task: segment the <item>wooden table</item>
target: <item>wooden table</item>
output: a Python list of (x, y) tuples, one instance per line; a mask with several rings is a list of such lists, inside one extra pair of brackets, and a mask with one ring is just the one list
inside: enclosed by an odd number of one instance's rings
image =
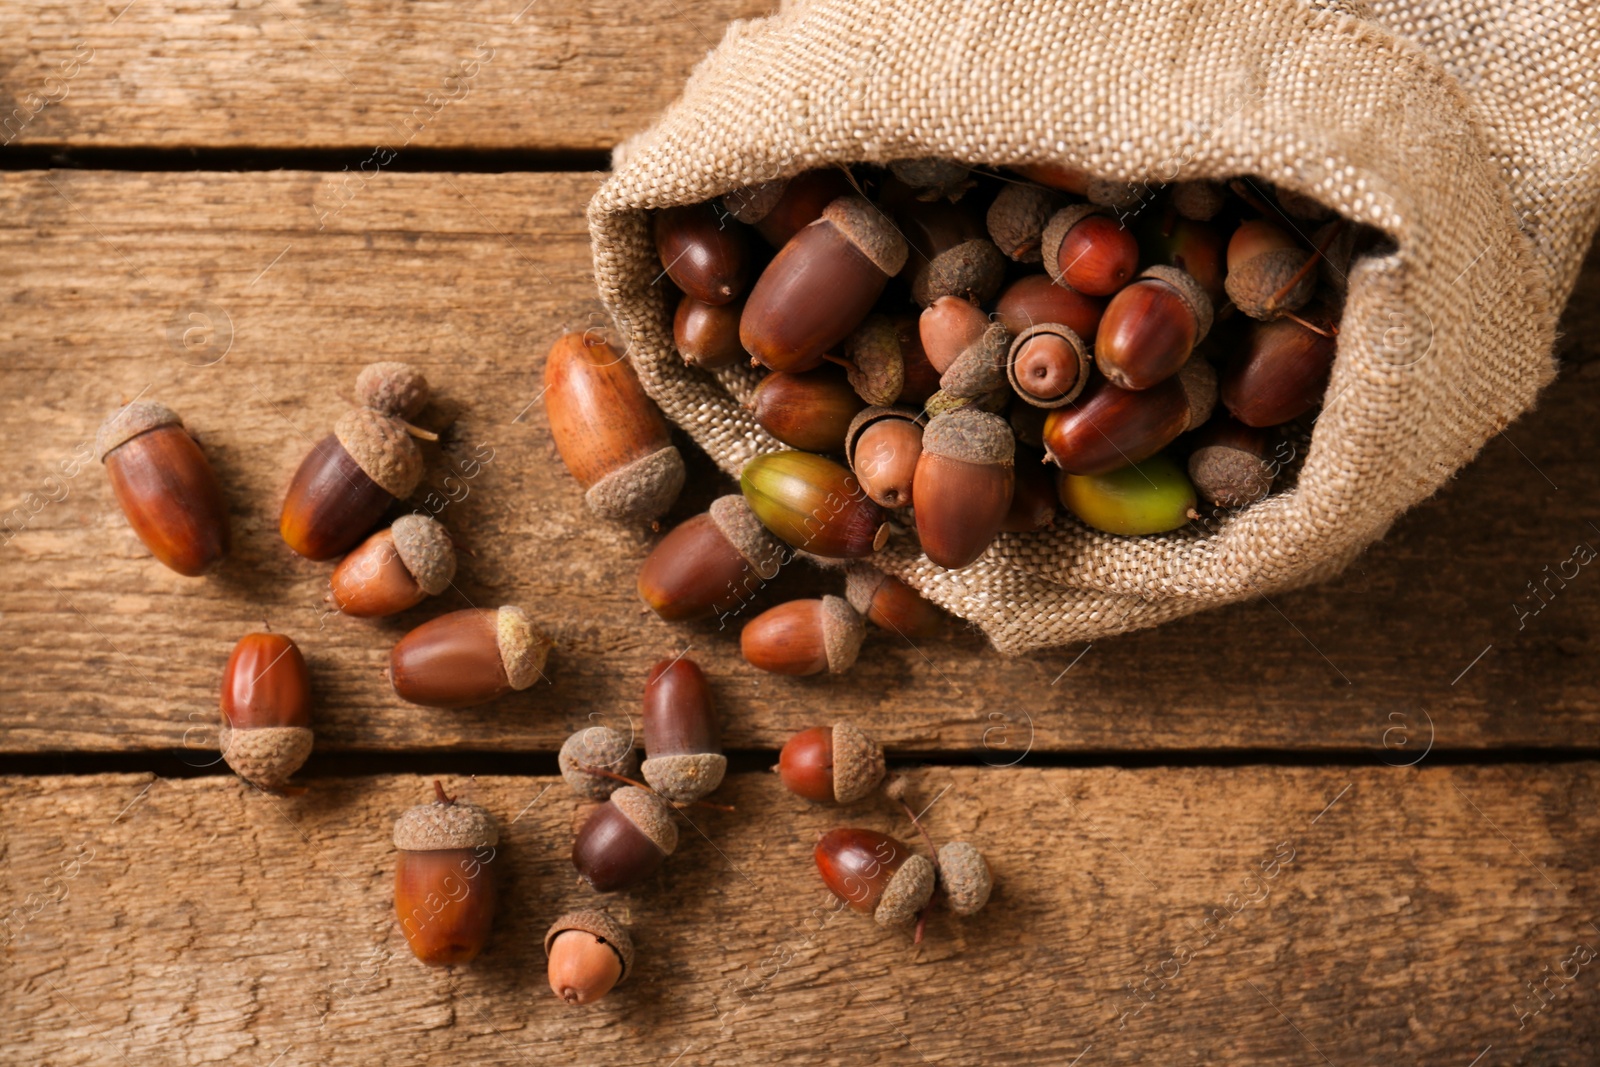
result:
[[(0, 908), (0, 1064), (836, 1063), (1594, 1063), (1598, 814), (1600, 578), (1548, 579), (1580, 543), (1599, 545), (1600, 259), (1591, 259), (1564, 325), (1563, 374), (1539, 406), (1334, 583), (1104, 642), (1007, 662), (962, 628), (916, 648), (877, 636), (853, 674), (802, 682), (761, 677), (740, 664), (732, 634), (667, 626), (640, 609), (631, 582), (653, 534), (595, 522), (553, 453), (538, 395), (548, 343), (596, 316), (583, 211), (614, 142), (649, 123), (731, 19), (763, 14), (765, 0), (442, 3), (49, 1), (0, 13), (0, 82), (17, 102), (0, 151), (0, 409), (4, 547), (0, 554)], [(645, 670), (688, 647), (715, 680), (734, 770), (724, 791), (737, 813), (690, 812), (680, 850), (657, 878), (608, 902), (638, 938), (637, 975), (596, 1008), (568, 1011), (544, 987), (541, 933), (558, 912), (596, 900), (575, 881), (566, 853), (581, 806), (553, 775), (559, 741), (587, 721), (634, 722)], [(462, 414), (420, 492), (472, 549), (453, 592), (398, 619), (369, 625), (323, 613), (327, 567), (293, 557), (274, 532), (287, 476), (342, 409), (359, 366), (384, 357), (415, 361)], [(832, 907), (809, 862), (816, 833), (840, 822), (906, 832), (885, 801), (835, 813), (795, 802), (765, 771), (788, 733), (847, 715), (886, 742), (935, 838), (973, 840), (989, 854), (1000, 885), (990, 909), (970, 921), (935, 918), (923, 945)], [(433, 972), (412, 960), (392, 920), (390, 824), (439, 775), (502, 815), (507, 889), (492, 948), (471, 967)], [(88, 446), (104, 413), (141, 393), (183, 412), (226, 484), (238, 547), (218, 576), (192, 582), (154, 565), (116, 509)], [(548, 684), (482, 709), (444, 714), (401, 705), (381, 678), (395, 636), (441, 609), (512, 602), (527, 604), (557, 637)], [(263, 620), (301, 641), (321, 698), (306, 795), (280, 799), (246, 788), (216, 762), (216, 686), (229, 647)], [(701, 456), (675, 519), (727, 489)]]

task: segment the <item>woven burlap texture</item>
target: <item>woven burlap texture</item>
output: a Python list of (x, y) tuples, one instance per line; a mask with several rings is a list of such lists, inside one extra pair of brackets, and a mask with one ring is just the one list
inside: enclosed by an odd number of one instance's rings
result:
[(1255, 174), (1383, 231), (1393, 244), (1352, 268), (1332, 379), (1294, 486), (1247, 508), (1166, 536), (1130, 539), (1098, 534), (1066, 518), (1043, 534), (1003, 534), (976, 565), (951, 573), (925, 560), (907, 537), (873, 561), (981, 629), (1008, 655), (1152, 625), (1211, 606), (1296, 587), (1336, 574), (1410, 506), (1428, 497), (1522, 411), (1553, 377), (1553, 330), (1596, 222), (1598, 176), (1591, 104), (1600, 46), (1595, 14), (1572, 7), (1481, 3), (1308, 4), (1294, 0), (1193, 0), (1182, 4), (1048, 0), (1022, 5), (993, 0), (817, 0), (732, 27), (658, 124), (618, 149), (615, 170), (588, 207), (598, 288), (646, 388), (667, 414), (730, 475), (756, 454), (781, 448), (742, 407), (756, 378), (742, 367), (713, 376), (686, 368), (673, 348), (673, 299), (655, 255), (647, 212), (823, 165), (934, 156), (987, 166), (1053, 161), (1134, 183)]

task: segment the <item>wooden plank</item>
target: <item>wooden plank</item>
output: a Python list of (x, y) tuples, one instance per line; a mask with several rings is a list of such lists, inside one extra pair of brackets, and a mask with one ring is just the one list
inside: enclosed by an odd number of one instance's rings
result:
[(439, 0), (417, 0), (400, 5), (374, 0), (256, 0), (218, 7), (173, 0), (50, 0), (0, 9), (1, 144), (34, 146), (348, 148), (353, 172), (372, 148), (606, 149), (646, 125), (677, 96), (692, 67), (719, 42), (728, 21), (770, 14), (770, 0), (721, 0), (686, 5), (673, 0), (603, 0), (575, 5), (503, 0), (465, 5)]
[[(664, 625), (638, 607), (632, 579), (653, 537), (592, 520), (551, 449), (537, 390), (549, 341), (596, 314), (582, 211), (598, 175), (381, 175), (318, 228), (312, 207), (338, 177), (311, 173), (141, 174), (72, 171), (0, 175), (0, 283), (10, 295), (2, 318), (0, 512), (12, 524), (0, 552), (0, 638), (9, 660), (0, 677), (0, 749), (123, 751), (212, 745), (217, 675), (235, 638), (265, 620), (302, 641), (321, 695), (319, 746), (331, 749), (549, 751), (590, 717), (630, 714), (650, 663), (690, 646), (716, 681), (730, 747), (770, 750), (799, 727), (848, 714), (901, 752), (962, 751), (1005, 763), (1033, 750), (1104, 752), (1174, 749), (1372, 750), (1402, 760), (1430, 741), (1441, 747), (1560, 746), (1595, 738), (1600, 583), (1568, 561), (1578, 543), (1600, 544), (1591, 520), (1600, 446), (1599, 262), (1591, 258), (1566, 326), (1568, 369), (1536, 412), (1506, 430), (1449, 489), (1402, 520), (1391, 535), (1334, 584), (1178, 621), (1156, 631), (1005, 662), (960, 627), (917, 648), (878, 635), (851, 676), (799, 681), (761, 676), (740, 664), (734, 634)], [(413, 358), (464, 412), (453, 444), (435, 459), (422, 497), (473, 549), (452, 592), (388, 624), (323, 617), (327, 567), (295, 558), (275, 536), (282, 489), (310, 443), (334, 423), (360, 365), (374, 358)], [(116, 510), (98, 466), (78, 461), (105, 412), (141, 391), (175, 406), (199, 434), (227, 486), (239, 541), (234, 560), (212, 581), (183, 580), (152, 563)], [(380, 676), (391, 643), (411, 624), (469, 603), (527, 603), (558, 637), (548, 685), (480, 710), (445, 715), (405, 706)], [(729, 486), (703, 463), (675, 518), (691, 514)], [(822, 584), (798, 573), (778, 586), (789, 595)], [(204, 343), (191, 352), (170, 336), (194, 327)]]
[(558, 1005), (545, 984), (541, 936), (558, 913), (598, 899), (576, 883), (565, 853), (581, 806), (558, 781), (524, 778), (479, 779), (471, 795), (504, 818), (502, 904), (490, 949), (469, 967), (434, 972), (412, 960), (392, 919), (392, 819), (428, 789), (417, 777), (323, 780), (305, 798), (275, 800), (223, 777), (167, 782), (134, 775), (4, 780), (0, 900), (6, 903), (4, 1046), (8, 1062), (78, 1064), (226, 1062), (298, 1065), (561, 1062), (738, 1064), (981, 1063), (1095, 1064), (1160, 1062), (1250, 1064), (1585, 1063), (1596, 1037), (1593, 902), (1600, 831), (1591, 799), (1600, 782), (1596, 764), (1419, 769), (1246, 767), (1176, 771), (932, 769), (914, 774), (912, 792), (936, 840), (969, 839), (988, 854), (998, 885), (989, 909), (966, 921), (937, 913), (922, 944), (831, 905), (809, 859), (816, 833), (841, 823), (904, 833), (884, 802), (836, 813), (794, 801), (765, 775), (739, 776), (725, 788), (737, 814), (697, 813), (661, 874), (606, 903), (633, 928), (639, 954), (634, 978), (583, 1012)]

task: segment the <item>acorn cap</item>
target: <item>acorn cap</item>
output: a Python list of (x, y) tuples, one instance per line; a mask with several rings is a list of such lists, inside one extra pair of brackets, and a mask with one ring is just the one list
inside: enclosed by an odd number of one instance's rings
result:
[(558, 767), (566, 783), (579, 795), (595, 800), (607, 800), (624, 782), (578, 769), (578, 764), (605, 769), (627, 777), (634, 777), (637, 770), (637, 756), (630, 737), (615, 729), (597, 725), (576, 731), (565, 740), (558, 753)]
[(612, 794), (609, 801), (664, 854), (669, 855), (675, 850), (678, 842), (678, 830), (672, 818), (668, 804), (658, 794), (633, 786), (622, 785)]
[(788, 187), (788, 179), (775, 179), (731, 191), (721, 198), (724, 209), (738, 221), (751, 226), (766, 218), (781, 199)]
[(289, 726), (261, 727), (235, 730), (226, 721), (220, 727), (219, 748), (224, 759), (240, 778), (266, 789), (279, 789), (302, 766), (312, 750), (314, 735), (310, 728)]
[[(1007, 379), (1013, 390), (1026, 404), (1043, 409), (1051, 409), (1063, 407), (1078, 397), (1088, 383), (1093, 362), (1087, 346), (1079, 335), (1068, 326), (1052, 323), (1036, 323), (1017, 335), (1010, 345), (1005, 361)], [(1042, 335), (1058, 336), (1071, 348), (1078, 358), (1079, 374), (1072, 388), (1056, 397), (1041, 398), (1024, 389), (1018, 379), (1016, 371), (1017, 357), (1030, 339)]]
[(420, 449), (400, 421), (365, 406), (347, 410), (335, 424), (335, 434), (340, 444), (368, 477), (381, 488), (397, 499), (404, 499), (414, 491), (423, 474), (423, 459)]
[(1054, 191), (1039, 185), (1015, 183), (1006, 185), (991, 204), (986, 215), (986, 226), (991, 238), (1002, 253), (1014, 261), (1026, 263), (1041, 263), (1041, 246), (1042, 235), (1051, 218), (1060, 207), (1062, 198)]
[(708, 513), (717, 527), (758, 576), (764, 580), (770, 580), (779, 572), (785, 552), (785, 545), (766, 529), (749, 506), (741, 492), (720, 497), (711, 503)]
[(847, 721), (839, 721), (831, 726), (834, 786), (835, 800), (842, 804), (852, 803), (870, 794), (884, 778), (886, 769), (883, 749), (876, 741)]
[(1273, 467), (1259, 455), (1224, 443), (1203, 445), (1190, 454), (1187, 465), (1190, 478), (1199, 494), (1215, 506), (1230, 508), (1246, 506), (1267, 495), (1274, 481)]
[(411, 419), (425, 407), (431, 395), (428, 383), (420, 370), (408, 363), (396, 361), (382, 361), (367, 365), (359, 374), (356, 383), (356, 403), (396, 418)]
[(420, 588), (430, 596), (439, 594), (449, 587), (456, 570), (457, 560), (452, 541), (442, 525), (430, 516), (419, 514), (409, 514), (396, 519), (391, 526), (391, 536), (398, 556)]
[(892, 174), (902, 182), (918, 191), (917, 199), (927, 201), (945, 198), (954, 202), (976, 184), (970, 177), (970, 167), (949, 160), (933, 157), (893, 160), (887, 164)]
[(133, 438), (149, 431), (170, 425), (183, 426), (180, 417), (166, 406), (154, 401), (135, 401), (118, 409), (105, 419), (99, 428), (96, 438), (96, 453), (101, 462), (114, 450)]
[(544, 950), (548, 958), (555, 938), (561, 933), (574, 930), (588, 933), (609, 946), (617, 955), (622, 968), (617, 984), (625, 980), (632, 969), (635, 953), (633, 942), (626, 928), (603, 911), (581, 910), (567, 913), (554, 922), (548, 930), (544, 940)]
[(1210, 331), (1213, 321), (1213, 305), (1207, 292), (1192, 275), (1180, 268), (1164, 265), (1147, 267), (1138, 275), (1139, 279), (1156, 279), (1165, 283), (1175, 290), (1194, 316), (1196, 323), (1196, 334), (1194, 343), (1197, 347)]
[(893, 277), (903, 268), (909, 253), (907, 243), (883, 212), (864, 198), (856, 195), (846, 195), (834, 199), (824, 210), (821, 218), (830, 222), (865, 256), (888, 277)]
[(484, 808), (465, 801), (425, 803), (409, 809), (394, 823), (393, 842), (398, 849), (415, 852), (478, 848), (498, 845), (499, 831), (497, 820)]
[(854, 416), (845, 435), (845, 456), (849, 467), (854, 471), (854, 453), (857, 440), (867, 427), (876, 422), (888, 419), (901, 419), (912, 422), (920, 426), (925, 424), (925, 420), (920, 413), (906, 409), (881, 406), (874, 406), (863, 409)]
[(861, 618), (845, 599), (837, 596), (827, 595), (822, 598), (822, 634), (829, 673), (842, 673), (849, 670), (856, 660), (865, 635), (865, 627)]
[(957, 396), (980, 397), (1005, 387), (1005, 363), (1011, 337), (1001, 323), (991, 323), (980, 336), (955, 359), (940, 378), (940, 391)]
[(1065, 286), (1059, 262), (1059, 250), (1067, 232), (1081, 220), (1091, 215), (1107, 214), (1094, 204), (1080, 204), (1065, 206), (1050, 217), (1041, 237), (1041, 255), (1044, 266), (1052, 281)]
[(848, 567), (846, 574), (846, 599), (860, 615), (866, 616), (877, 592), (887, 579), (884, 573), (870, 566), (858, 564)]
[(911, 281), (912, 298), (924, 309), (942, 296), (954, 296), (985, 303), (993, 297), (1004, 280), (1006, 259), (993, 242), (985, 238), (972, 238), (935, 254), (932, 258), (916, 264)]
[(849, 382), (861, 398), (871, 405), (885, 406), (895, 403), (904, 387), (904, 360), (900, 344), (898, 327), (887, 315), (871, 315), (845, 341), (846, 372)]
[(936, 882), (936, 874), (933, 862), (917, 853), (907, 858), (891, 877), (874, 913), (875, 920), (881, 925), (888, 926), (901, 925), (912, 921), (931, 898)]
[(1191, 356), (1177, 374), (1179, 384), (1183, 390), (1188, 403), (1187, 430), (1197, 429), (1209, 419), (1214, 409), (1218, 396), (1218, 380), (1214, 366), (1197, 352)]
[(717, 789), (723, 781), (727, 767), (727, 759), (723, 754), (706, 752), (678, 754), (647, 759), (641, 764), (641, 773), (645, 781), (662, 796), (673, 801), (686, 802), (700, 799)]
[(1142, 197), (1136, 183), (1122, 180), (1091, 178), (1086, 184), (1085, 195), (1092, 204), (1115, 208), (1128, 208), (1140, 204)]
[(1226, 194), (1221, 184), (1213, 181), (1201, 179), (1177, 182), (1171, 188), (1170, 194), (1173, 207), (1184, 218), (1196, 221), (1207, 221), (1214, 217), (1225, 204)]
[(967, 842), (949, 842), (939, 848), (938, 855), (939, 878), (951, 911), (958, 916), (969, 916), (982, 909), (987, 902), (992, 890), (992, 874), (985, 859), (977, 848)]
[(523, 690), (540, 678), (554, 641), (534, 626), (525, 612), (519, 607), (508, 605), (499, 607), (497, 618), (497, 641), (507, 679), (514, 690)]
[(923, 436), (923, 449), (948, 458), (976, 464), (1004, 464), (1014, 462), (1015, 438), (1006, 419), (973, 406), (968, 406), (949, 411), (930, 420)]
[(1224, 288), (1227, 295), (1244, 314), (1257, 320), (1269, 320), (1277, 317), (1281, 311), (1297, 309), (1305, 304), (1313, 295), (1318, 277), (1318, 270), (1307, 270), (1296, 285), (1279, 301), (1273, 300), (1279, 289), (1298, 273), (1313, 253), (1300, 248), (1279, 248), (1259, 254), (1228, 270), (1224, 280)]
[(622, 522), (646, 522), (660, 517), (672, 506), (685, 482), (685, 470), (681, 455), (674, 445), (668, 446), (614, 470), (593, 484), (586, 492), (585, 499), (592, 511), (603, 519)]

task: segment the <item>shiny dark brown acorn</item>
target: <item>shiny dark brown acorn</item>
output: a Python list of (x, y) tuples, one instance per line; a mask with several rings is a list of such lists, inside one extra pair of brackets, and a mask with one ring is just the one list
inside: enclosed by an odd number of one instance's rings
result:
[(416, 958), (432, 967), (464, 963), (476, 958), (486, 943), (493, 921), (497, 897), (494, 861), (499, 837), (498, 822), (486, 809), (445, 796), (442, 785), (435, 781), (437, 801), (410, 809), (396, 821), (392, 838), (398, 853), (395, 878), (395, 906), (397, 922)]
[(633, 965), (635, 950), (628, 930), (605, 912), (582, 910), (567, 913), (553, 923), (545, 935), (544, 948), (548, 960), (547, 975), (551, 989), (558, 998), (571, 1005), (583, 1006), (599, 1000), (626, 978)]
[(743, 300), (721, 305), (708, 304), (686, 295), (681, 299), (674, 318), (674, 342), (686, 364), (705, 370), (715, 370), (734, 365), (749, 358), (739, 341), (739, 322), (744, 306)]
[(893, 509), (911, 506), (914, 475), (922, 447), (923, 420), (918, 414), (907, 409), (872, 407), (858, 412), (847, 431), (845, 441), (846, 458), (862, 489), (871, 500), (885, 508)]
[(457, 563), (454, 546), (443, 526), (429, 516), (413, 514), (397, 518), (391, 527), (372, 535), (339, 563), (330, 578), (329, 603), (344, 614), (357, 617), (383, 617), (403, 611), (451, 586)]
[(726, 304), (742, 294), (748, 284), (749, 260), (747, 230), (734, 219), (718, 211), (713, 204), (703, 203), (662, 209), (654, 217), (654, 234), (658, 256), (665, 272), (683, 293), (708, 304)]
[(741, 475), (741, 487), (749, 508), (770, 532), (792, 547), (827, 558), (861, 558), (880, 550), (890, 534), (883, 509), (869, 498), (849, 470), (825, 457), (803, 452), (788, 451), (758, 456), (747, 462)]
[(1049, 459), (1069, 474), (1086, 475), (1103, 474), (1151, 457), (1191, 426), (1191, 405), (1179, 378), (1171, 377), (1151, 388), (1137, 392), (1125, 390), (1101, 378), (1095, 379), (1071, 405), (1051, 411), (1045, 424), (1043, 440)]
[(1011, 342), (1006, 361), (1007, 378), (1016, 394), (1028, 404), (1046, 409), (1064, 406), (1076, 398), (1084, 389), (1090, 377), (1093, 365), (1086, 343), (1073, 329), (1059, 323), (1040, 323), (1028, 327)]
[(895, 219), (911, 248), (904, 270), (914, 300), (925, 309), (942, 296), (954, 296), (982, 304), (992, 298), (1004, 280), (1006, 258), (988, 237), (983, 221), (965, 205), (913, 200), (899, 202), (894, 209)]
[(292, 550), (311, 560), (328, 560), (344, 554), (365, 538), (391, 504), (410, 495), (420, 480), (423, 468), (422, 454), (404, 422), (364, 406), (347, 411), (335, 424), (335, 432), (316, 444), (295, 473), (285, 497), (280, 520), (280, 534)]
[(298, 646), (285, 635), (269, 632), (248, 634), (239, 640), (228, 660), (222, 677), (220, 749), (227, 764), (243, 779), (268, 790), (281, 790), (291, 775), (303, 765), (312, 748), (310, 675)]
[(773, 372), (762, 379), (751, 398), (750, 408), (757, 422), (777, 439), (790, 447), (808, 452), (843, 453), (846, 433), (855, 415), (866, 406), (841, 369), (835, 366), (826, 365), (801, 374)]
[(1313, 253), (1303, 248), (1290, 233), (1264, 220), (1251, 220), (1240, 224), (1230, 238), (1227, 249), (1226, 295), (1245, 315), (1258, 320), (1272, 320), (1305, 305), (1312, 297), (1317, 279)]
[(723, 198), (724, 207), (740, 221), (752, 225), (773, 248), (781, 248), (805, 227), (818, 219), (831, 201), (854, 191), (842, 169), (829, 167), (805, 172), (789, 179), (778, 179), (727, 194)]
[(1033, 274), (1017, 279), (1000, 294), (995, 307), (995, 317), (1014, 337), (1034, 325), (1044, 323), (1058, 323), (1071, 329), (1088, 345), (1093, 346), (1106, 303), (1104, 298), (1086, 296), (1066, 286), (1055, 283), (1047, 274)]
[(741, 633), (741, 652), (747, 662), (758, 669), (785, 675), (809, 675), (823, 672), (842, 673), (854, 665), (864, 636), (864, 627), (860, 617), (845, 599), (835, 596), (825, 596), (820, 599), (792, 600), (769, 609), (747, 623)]
[(1245, 506), (1269, 494), (1277, 468), (1268, 457), (1269, 445), (1266, 431), (1244, 425), (1223, 415), (1213, 419), (1198, 431), (1188, 461), (1189, 477), (1199, 495), (1215, 506), (1228, 508)]
[(728, 762), (721, 752), (720, 731), (708, 681), (698, 664), (682, 656), (655, 664), (646, 680), (642, 719), (646, 758), (640, 768), (645, 781), (663, 797), (677, 802), (695, 801), (715, 790), (723, 780)]
[(776, 574), (787, 556), (783, 545), (764, 528), (742, 495), (734, 494), (718, 498), (705, 513), (689, 518), (669, 532), (648, 555), (638, 574), (637, 587), (641, 599), (659, 616), (668, 621), (686, 621), (734, 611), (753, 599)]
[(1052, 217), (1042, 235), (1041, 250), (1044, 264), (1052, 280), (1091, 296), (1109, 296), (1127, 284), (1138, 268), (1139, 248), (1133, 233), (1115, 219), (1089, 204), (1064, 207)]
[(1006, 419), (968, 406), (942, 414), (930, 420), (923, 436), (923, 449), (915, 475), (914, 500), (916, 526), (923, 552), (932, 562), (949, 569), (963, 569), (983, 554), (1000, 530), (1010, 507), (1014, 483), (1013, 465), (1015, 441)]
[(632, 786), (622, 786), (612, 793), (608, 800), (594, 809), (577, 831), (572, 849), (572, 862), (580, 876), (598, 892), (612, 892), (636, 883), (654, 873), (678, 845), (678, 832), (667, 803), (655, 793)]
[(852, 565), (847, 572), (846, 598), (862, 617), (884, 630), (912, 641), (923, 640), (937, 635), (944, 627), (947, 616), (902, 580), (865, 565)]
[(1049, 528), (1053, 525), (1059, 506), (1056, 476), (1036, 451), (1026, 455), (1018, 453), (1015, 462), (1016, 479), (1011, 506), (1001, 527), (1002, 532), (1030, 533)]
[(923, 311), (919, 320), (919, 332), (924, 350), (930, 363), (942, 376), (965, 351), (983, 335), (990, 325), (989, 317), (976, 305), (962, 297), (946, 296), (936, 300)]
[(528, 688), (541, 677), (552, 641), (535, 627), (524, 611), (516, 606), (503, 606), (497, 609), (465, 609), (435, 618), (404, 635), (392, 650), (388, 673), (396, 694), (410, 703), (439, 708), (463, 708), (487, 703), (509, 692)]
[(183, 576), (195, 577), (209, 572), (227, 555), (232, 541), (229, 518), (217, 479), (205, 456), (173, 411), (153, 401), (136, 401), (117, 410), (104, 421), (97, 434), (96, 451), (105, 466), (116, 500), (136, 535), (160, 562)]
[(1318, 313), (1307, 312), (1305, 318), (1325, 331), (1320, 333), (1290, 319), (1251, 324), (1241, 344), (1223, 370), (1220, 386), (1222, 401), (1236, 419), (1248, 426), (1267, 427), (1290, 421), (1318, 406), (1325, 392), (1337, 350), (1337, 342), (1331, 328), (1336, 318), (1329, 309), (1318, 307)]
[(784, 245), (753, 286), (741, 318), (740, 337), (743, 347), (769, 369), (797, 373), (815, 367), (866, 318), (888, 281), (906, 263), (906, 243), (882, 212), (863, 198), (843, 195), (829, 204), (821, 216)]
[(563, 334), (552, 346), (545, 367), (545, 404), (551, 435), (567, 468), (586, 490), (585, 500), (598, 516), (618, 521), (650, 521), (665, 513), (681, 491), (685, 475), (681, 456), (671, 441), (668, 426), (656, 406), (644, 392), (631, 365), (599, 336), (592, 332)]
[(1094, 350), (1095, 364), (1109, 382), (1128, 390), (1146, 390), (1177, 373), (1188, 360), (1194, 348), (1209, 332), (1212, 321), (1211, 301), (1201, 286), (1188, 273), (1173, 267), (1158, 266), (1146, 269), (1136, 282), (1120, 290), (1109, 302), (1100, 324)]
[(936, 882), (936, 875), (933, 863), (893, 837), (874, 831), (852, 828), (839, 828), (824, 834), (815, 847), (814, 858), (823, 882), (834, 895), (854, 910), (872, 915), (880, 925), (892, 926), (910, 923), (930, 901)]
[(885, 758), (882, 746), (848, 721), (842, 720), (830, 726), (812, 727), (793, 734), (782, 748), (776, 769), (785, 787), (802, 798), (822, 804), (849, 804), (864, 798), (876, 788), (885, 776)]

